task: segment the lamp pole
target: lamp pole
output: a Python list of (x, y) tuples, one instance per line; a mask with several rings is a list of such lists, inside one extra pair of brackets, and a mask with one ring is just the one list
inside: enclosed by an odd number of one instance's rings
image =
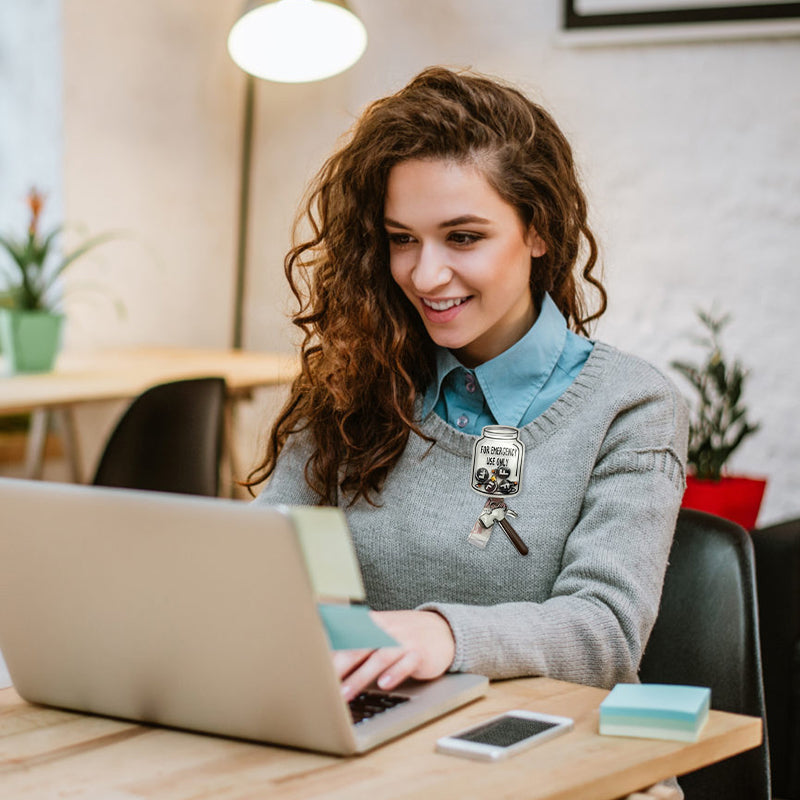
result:
[(255, 80), (252, 75), (246, 74), (242, 129), (242, 136), (240, 160), (240, 189), (238, 205), (234, 313), (232, 336), (232, 348), (242, 349), (243, 325), (243, 311), (247, 258), (248, 228), (250, 197), (250, 183), (252, 151)]

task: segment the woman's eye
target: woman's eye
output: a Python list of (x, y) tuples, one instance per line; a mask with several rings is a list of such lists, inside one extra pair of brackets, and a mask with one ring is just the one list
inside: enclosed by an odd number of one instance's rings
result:
[(449, 236), (450, 241), (457, 245), (464, 246), (473, 244), (483, 238), (481, 235), (474, 233), (457, 231), (451, 233)]
[(389, 233), (388, 236), (389, 242), (393, 245), (398, 246), (402, 246), (407, 245), (413, 242), (413, 238), (410, 234), (404, 233)]

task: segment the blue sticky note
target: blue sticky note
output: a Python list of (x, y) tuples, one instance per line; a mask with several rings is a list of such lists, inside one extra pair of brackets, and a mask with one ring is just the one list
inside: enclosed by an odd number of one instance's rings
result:
[(708, 717), (710, 705), (710, 689), (706, 687), (653, 684), (617, 684), (600, 705), (600, 733), (612, 735), (671, 739), (683, 741), (695, 741)]
[(397, 646), (398, 642), (375, 624), (369, 615), (370, 608), (363, 605), (331, 604), (318, 604), (318, 610), (333, 650), (362, 649), (373, 649), (390, 646)]

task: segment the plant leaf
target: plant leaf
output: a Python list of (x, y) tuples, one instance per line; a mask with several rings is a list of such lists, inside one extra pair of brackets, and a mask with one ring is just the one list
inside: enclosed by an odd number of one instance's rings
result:
[(107, 233), (92, 238), (63, 258), (60, 264), (55, 268), (50, 279), (49, 283), (52, 283), (73, 262), (97, 246), (117, 238), (116, 234), (112, 233)]
[(7, 251), (19, 269), (24, 271), (25, 267), (24, 249), (20, 244), (4, 237), (0, 236), (0, 243)]

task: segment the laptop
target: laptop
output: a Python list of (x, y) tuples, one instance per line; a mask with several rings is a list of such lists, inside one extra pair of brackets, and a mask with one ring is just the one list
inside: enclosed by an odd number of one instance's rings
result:
[[(342, 698), (307, 559), (300, 542), (297, 518), (289, 507), (266, 507), (230, 500), (0, 478), (0, 648), (17, 692), (29, 702), (213, 734), (344, 755), (363, 752), (486, 694), (488, 682), (484, 676), (451, 673), (431, 682), (407, 682), (391, 692), (368, 691), (354, 711)], [(332, 523), (341, 524), (340, 511), (327, 508)]]

